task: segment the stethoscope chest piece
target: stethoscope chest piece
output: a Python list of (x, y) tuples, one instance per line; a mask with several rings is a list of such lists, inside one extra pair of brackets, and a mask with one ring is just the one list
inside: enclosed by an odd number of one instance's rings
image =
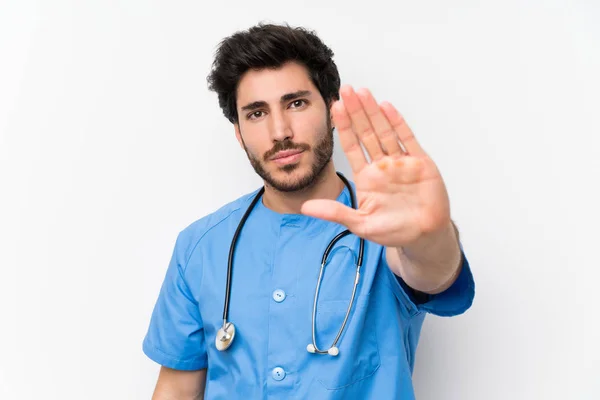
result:
[(228, 322), (221, 327), (218, 331), (216, 337), (216, 348), (221, 351), (228, 349), (231, 345), (234, 339), (235, 335), (235, 327), (232, 322)]

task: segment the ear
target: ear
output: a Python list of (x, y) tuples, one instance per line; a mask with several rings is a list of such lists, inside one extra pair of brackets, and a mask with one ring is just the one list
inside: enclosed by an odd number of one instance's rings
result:
[(329, 110), (329, 114), (331, 129), (332, 127), (332, 133), (335, 129), (335, 122), (333, 116), (332, 110), (333, 104), (337, 101), (333, 98), (332, 98), (330, 103)]
[(240, 130), (239, 125), (238, 123), (234, 123), (234, 127), (235, 133), (236, 138), (241, 148), (244, 149), (244, 145)]

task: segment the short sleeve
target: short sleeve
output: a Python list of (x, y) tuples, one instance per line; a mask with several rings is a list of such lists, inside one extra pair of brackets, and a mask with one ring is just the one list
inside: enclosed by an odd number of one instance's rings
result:
[(404, 302), (408, 302), (407, 306), (414, 311), (426, 312), (434, 315), (447, 317), (459, 315), (467, 311), (471, 306), (474, 300), (475, 290), (475, 286), (474, 279), (468, 259), (461, 244), (460, 246), (462, 258), (461, 265), (461, 270), (455, 282), (446, 290), (438, 294), (432, 295), (420, 293), (416, 293), (399, 277), (390, 271), (397, 288), (402, 292), (399, 298)]
[(195, 370), (207, 368), (207, 359), (202, 320), (197, 303), (190, 292), (188, 284), (185, 279), (185, 268), (187, 247), (181, 233), (178, 238), (156, 303), (153, 310), (148, 330), (143, 342), (143, 352), (151, 359), (159, 364), (173, 369), (184, 370)]

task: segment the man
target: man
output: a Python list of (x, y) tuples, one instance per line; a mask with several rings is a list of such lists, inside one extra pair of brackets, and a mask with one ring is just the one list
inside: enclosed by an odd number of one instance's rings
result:
[[(474, 281), (450, 214), (449, 200), (442, 177), (396, 109), (389, 103), (378, 104), (369, 91), (342, 87), (332, 53), (313, 32), (287, 26), (260, 25), (225, 39), (219, 47), (209, 79), (210, 88), (217, 92), (220, 105), (256, 173), (264, 180), (264, 189), (243, 196), (188, 226), (179, 234), (143, 347), (145, 354), (162, 366), (153, 399), (414, 399), (411, 378), (418, 337), (426, 313), (449, 317), (467, 311), (474, 298)], [(337, 173), (332, 161), (334, 127), (339, 132), (341, 145), (351, 164), (354, 183)], [(331, 240), (346, 229), (351, 231), (327, 249)], [(356, 208), (352, 207), (352, 195), (356, 195)]]

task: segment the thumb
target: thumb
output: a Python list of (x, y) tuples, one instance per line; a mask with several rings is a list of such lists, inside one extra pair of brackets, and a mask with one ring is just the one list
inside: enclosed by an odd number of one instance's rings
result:
[(339, 202), (334, 200), (317, 199), (304, 202), (300, 210), (302, 214), (329, 221), (343, 225), (352, 231), (356, 228), (360, 221), (360, 215), (358, 211)]

